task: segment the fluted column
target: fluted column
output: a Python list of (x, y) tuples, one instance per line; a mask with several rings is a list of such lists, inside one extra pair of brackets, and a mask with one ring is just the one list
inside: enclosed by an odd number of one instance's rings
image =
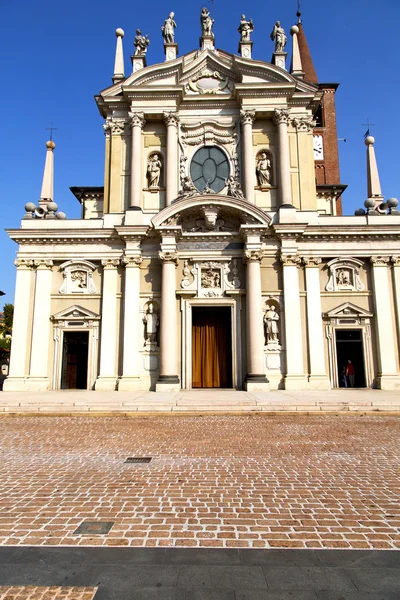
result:
[(28, 372), (27, 365), (27, 358), (29, 322), (29, 316), (31, 309), (32, 296), (31, 291), (33, 260), (18, 259), (13, 262), (17, 268), (14, 308), (14, 316), (9, 374), (3, 385), (3, 391), (21, 391), (25, 389), (25, 378)]
[(37, 267), (36, 277), (34, 307), (31, 352), (30, 372), (28, 385), (29, 389), (38, 391), (47, 390), (49, 386), (49, 380), (48, 376), (49, 368), (49, 355), (51, 296), (52, 274), (53, 260), (39, 259), (34, 261), (34, 265)]
[(123, 353), (123, 373), (118, 386), (119, 391), (140, 390), (139, 336), (138, 334), (140, 310), (140, 265), (142, 261), (142, 256), (125, 256), (122, 261), (125, 266), (124, 316)]
[(161, 299), (160, 318), (160, 373), (158, 381), (156, 385), (156, 391), (180, 391), (180, 380), (178, 374), (178, 358), (177, 321), (176, 298), (176, 277), (175, 272), (178, 260), (178, 256), (176, 252), (170, 251), (165, 252), (161, 251), (159, 257), (162, 263)]
[(400, 387), (400, 378), (397, 372), (397, 364), (394, 331), (394, 325), (391, 308), (392, 300), (392, 296), (389, 285), (389, 277), (388, 268), (390, 259), (389, 256), (372, 256), (371, 258), (373, 281), (373, 287), (375, 310), (375, 320), (376, 324), (378, 365), (379, 371), (376, 381), (377, 385), (380, 389), (395, 389)]
[(306, 386), (306, 377), (304, 372), (303, 349), (302, 318), (300, 306), (299, 281), (298, 268), (302, 260), (296, 255), (282, 255), (281, 259), (283, 266), (284, 308), (285, 334), (286, 366), (286, 373), (284, 379), (285, 389), (304, 389)]
[(289, 149), (288, 126), (290, 118), (290, 114), (288, 110), (284, 109), (278, 110), (276, 108), (274, 116), (274, 122), (277, 126), (278, 130), (278, 145), (279, 149), (278, 162), (279, 162), (278, 166), (280, 193), (280, 205), (292, 204), (291, 182), (290, 175), (290, 156)]
[(168, 206), (178, 197), (178, 128), (179, 118), (177, 114), (169, 112), (170, 113), (164, 113), (164, 119), (167, 129), (167, 145), (166, 168), (166, 205)]
[(322, 261), (320, 257), (308, 257), (303, 259), (305, 266), (307, 301), (307, 323), (308, 343), (310, 367), (309, 378), (309, 387), (313, 389), (330, 389), (331, 385), (326, 371), (325, 360), (325, 351), (323, 330), (322, 313), (320, 290), (320, 281), (319, 266)]
[(116, 386), (117, 372), (117, 362), (116, 358), (117, 346), (117, 300), (118, 278), (118, 267), (121, 262), (117, 259), (102, 259), (103, 273), (102, 300), (101, 327), (100, 350), (100, 372), (95, 384), (95, 390), (108, 391), (115, 390)]
[(268, 383), (265, 374), (264, 339), (263, 321), (262, 300), (261, 277), (260, 265), (262, 258), (262, 251), (245, 250), (245, 261), (247, 262), (246, 275), (246, 288), (247, 292), (246, 301), (247, 355), (247, 365), (246, 388), (249, 391), (264, 391), (269, 389)]
[(254, 204), (255, 169), (253, 150), (252, 128), (256, 117), (256, 114), (254, 110), (242, 110), (240, 113), (242, 129), (242, 158), (243, 174), (242, 181), (244, 193), (246, 200)]
[(142, 169), (142, 147), (141, 132), (146, 122), (144, 118), (144, 113), (138, 112), (131, 112), (129, 115), (131, 119), (132, 134), (131, 141), (131, 161), (130, 200), (130, 206), (139, 208), (141, 199)]

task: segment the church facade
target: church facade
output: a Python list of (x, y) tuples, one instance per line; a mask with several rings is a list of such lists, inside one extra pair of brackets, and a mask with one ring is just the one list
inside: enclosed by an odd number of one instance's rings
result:
[(122, 45), (123, 31), (118, 29), (113, 84), (95, 97), (105, 132), (104, 187), (71, 187), (82, 208), (82, 219), (67, 219), (58, 209), (53, 197), (53, 141), (48, 142), (40, 205), (28, 203), (20, 228), (7, 231), (18, 246), (14, 326), (9, 376), (3, 384), (6, 391), (69, 389), (172, 391), (205, 388), (265, 391), (272, 389), (328, 389), (346, 386), (400, 389), (399, 349), (400, 339), (400, 217), (395, 199), (383, 202), (372, 137), (367, 137), (368, 199), (355, 216), (342, 216), (341, 196), (347, 186), (340, 183), (334, 95), (338, 85), (318, 82), (301, 22), (292, 27), (292, 66), (287, 69), (286, 34), (278, 22), (270, 35), (275, 45), (271, 63), (252, 59), (252, 21), (241, 17), (238, 55), (216, 49), (211, 14), (202, 9), (200, 48), (180, 57), (175, 39), (175, 16), (171, 12), (163, 27), (165, 63), (146, 65), (148, 38), (137, 31), (131, 74), (125, 77)]

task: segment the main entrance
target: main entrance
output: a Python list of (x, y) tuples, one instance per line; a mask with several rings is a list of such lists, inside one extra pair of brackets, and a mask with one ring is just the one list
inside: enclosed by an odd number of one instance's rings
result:
[(192, 388), (232, 388), (232, 334), (231, 311), (230, 307), (192, 307)]
[(61, 377), (61, 389), (87, 389), (88, 361), (88, 347), (89, 335), (88, 331), (65, 331), (63, 342), (63, 359)]
[(354, 387), (366, 387), (362, 333), (362, 329), (336, 329), (336, 349), (337, 359), (338, 379), (339, 387), (351, 387), (349, 378), (345, 379), (345, 370), (349, 360), (354, 367)]

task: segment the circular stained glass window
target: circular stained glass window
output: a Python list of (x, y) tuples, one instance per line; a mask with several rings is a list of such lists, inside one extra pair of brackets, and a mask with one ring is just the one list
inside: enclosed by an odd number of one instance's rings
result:
[(194, 185), (201, 193), (205, 189), (207, 185), (216, 193), (220, 192), (226, 185), (226, 180), (230, 174), (230, 168), (228, 159), (223, 151), (217, 147), (203, 147), (196, 152), (192, 159), (190, 169), (190, 175)]

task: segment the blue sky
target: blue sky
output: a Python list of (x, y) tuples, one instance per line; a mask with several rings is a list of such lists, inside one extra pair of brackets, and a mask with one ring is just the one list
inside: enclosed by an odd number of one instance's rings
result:
[[(171, 9), (175, 12), (178, 27), (176, 34), (180, 55), (198, 47), (200, 2), (174, 0), (169, 3), (159, 0), (138, 3), (125, 0), (104, 1), (2, 0), (0, 4), (0, 33), (3, 100), (1, 158), (0, 252), (1, 256), (0, 289), (6, 292), (3, 302), (13, 302), (15, 271), (13, 263), (17, 246), (10, 241), (3, 228), (18, 228), (27, 201), (35, 202), (39, 199), (45, 154), (45, 145), (49, 132), (45, 130), (53, 121), (55, 128), (55, 200), (69, 218), (79, 218), (79, 204), (68, 189), (71, 185), (103, 185), (104, 141), (102, 121), (92, 96), (111, 84), (115, 47), (115, 29), (121, 26), (125, 30), (124, 45), (126, 75), (129, 71), (134, 33), (137, 27), (150, 35), (148, 64), (164, 61), (164, 55), (160, 28)], [(376, 125), (371, 129), (376, 138), (376, 150), (384, 197), (400, 196), (399, 161), (400, 120), (398, 114), (400, 92), (398, 28), (400, 20), (400, 2), (396, 0), (302, 0), (303, 23), (320, 82), (340, 82), (337, 96), (338, 136), (348, 141), (340, 143), (341, 180), (350, 186), (344, 196), (344, 214), (352, 214), (366, 199), (365, 151), (363, 136), (367, 118)], [(255, 23), (253, 56), (257, 59), (270, 61), (273, 45), (269, 38), (274, 22), (279, 19), (287, 32), (296, 20), (297, 0), (267, 2), (258, 0), (215, 0), (214, 10), (216, 46), (236, 54), (238, 38), (237, 29), (242, 12)]]

